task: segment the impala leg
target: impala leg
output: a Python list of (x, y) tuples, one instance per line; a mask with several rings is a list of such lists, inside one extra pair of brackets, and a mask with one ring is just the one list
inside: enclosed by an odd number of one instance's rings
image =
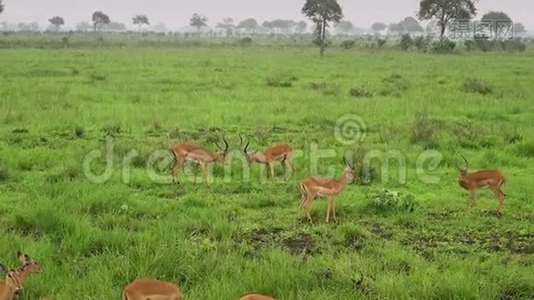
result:
[(306, 204), (307, 196), (305, 192), (303, 190), (299, 204), (299, 209), (298, 207), (299, 215), (299, 220), (302, 216), (302, 214), (305, 204)]
[(504, 205), (505, 199), (505, 195), (500, 188), (497, 188), (493, 190), (494, 194), (499, 201), (499, 205), (497, 209), (497, 211), (499, 214)]
[(307, 217), (310, 224), (314, 224), (313, 223), (311, 216), (311, 205), (316, 195), (314, 194), (310, 195), (308, 195), (308, 198), (306, 202), (307, 208)]
[(210, 186), (209, 178), (208, 175), (207, 164), (204, 162), (200, 162), (200, 166), (204, 175), (207, 185)]
[(270, 162), (268, 163), (269, 165), (271, 175), (271, 179), (275, 180), (274, 179), (275, 177), (274, 166), (274, 162)]
[(181, 168), (183, 164), (183, 160), (174, 158), (176, 159), (173, 160), (172, 171), (172, 178), (173, 176), (172, 182), (178, 184), (179, 184), (179, 180), (178, 179), (180, 171)]
[(330, 212), (332, 209), (332, 203), (334, 199), (335, 198), (331, 196), (329, 197), (328, 198), (328, 208), (326, 212), (326, 222), (327, 224), (330, 219)]
[(337, 223), (336, 213), (335, 211), (336, 205), (335, 198), (333, 198), (332, 203), (332, 208), (333, 218), (336, 223)]

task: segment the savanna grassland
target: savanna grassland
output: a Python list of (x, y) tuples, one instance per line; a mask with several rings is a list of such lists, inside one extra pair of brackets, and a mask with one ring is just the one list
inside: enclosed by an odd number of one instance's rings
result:
[[(32, 276), (25, 286), (22, 299), (119, 299), (122, 288), (136, 277), (154, 277), (179, 283), (186, 299), (237, 299), (246, 292), (260, 292), (282, 299), (356, 299), (360, 298), (479, 299), (534, 299), (534, 93), (534, 53), (471, 53), (440, 55), (363, 50), (329, 50), (323, 59), (313, 47), (122, 47), (71, 49), (0, 48), (0, 260), (16, 267), (16, 250), (24, 250), (42, 264), (44, 272)], [(229, 139), (231, 149), (238, 154), (240, 133), (251, 136), (251, 148), (261, 149), (274, 142), (288, 142), (303, 154), (296, 158), (297, 171), (289, 180), (274, 183), (260, 176), (260, 167), (253, 164), (250, 180), (242, 180), (241, 160), (234, 155), (230, 180), (224, 180), (225, 165), (213, 166), (214, 183), (209, 188), (202, 182), (194, 183), (182, 176), (182, 185), (152, 181), (145, 167), (152, 152), (168, 149), (167, 133), (173, 141), (195, 141), (214, 151), (221, 132)], [(345, 149), (352, 149), (358, 154), (354, 159), (363, 180), (349, 185), (337, 200), (338, 223), (325, 224), (326, 200), (316, 200), (313, 205), (314, 226), (297, 220), (298, 180), (309, 175), (340, 174), (343, 168), (341, 158)], [(479, 206), (464, 213), (467, 195), (458, 185), (456, 167), (462, 163), (461, 155), (468, 157), (471, 169), (498, 168), (507, 176), (505, 210), (500, 218), (494, 213), (498, 203), (490, 191), (480, 192)], [(406, 162), (406, 180), (380, 180), (383, 161), (375, 160), (368, 172), (361, 172), (361, 158), (366, 152), (399, 150)], [(82, 162), (93, 150), (105, 150), (106, 136), (113, 136), (113, 177), (101, 184), (87, 179)], [(347, 114), (359, 115), (365, 122), (365, 134), (357, 145), (345, 146), (334, 135), (336, 120)], [(421, 153), (433, 149), (443, 157), (437, 166), (426, 171), (441, 180), (431, 184), (417, 177), (416, 162)], [(320, 160), (317, 171), (310, 171), (310, 145), (335, 150), (336, 156)], [(122, 161), (133, 150), (140, 154), (131, 160), (132, 172), (124, 181)], [(411, 202), (388, 203), (384, 189), (397, 192)], [(160, 174), (169, 175), (170, 157), (156, 164)], [(105, 157), (91, 164), (94, 172), (105, 170)]]

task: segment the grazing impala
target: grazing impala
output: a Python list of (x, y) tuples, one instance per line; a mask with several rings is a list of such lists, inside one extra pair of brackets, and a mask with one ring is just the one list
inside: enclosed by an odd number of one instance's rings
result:
[(0, 271), (6, 274), (5, 280), (0, 281), (0, 300), (10, 300), (15, 299), (15, 295), (22, 289), (22, 283), (20, 280), (20, 273), (16, 270), (13, 269), (9, 270), (4, 265), (0, 263)]
[(275, 300), (274, 298), (267, 296), (259, 294), (249, 294), (240, 298), (240, 300)]
[(306, 210), (306, 214), (309, 222), (313, 223), (310, 213), (311, 209), (311, 205), (316, 196), (321, 196), (328, 197), (328, 208), (326, 218), (326, 223), (329, 222), (331, 211), (335, 222), (336, 221), (335, 206), (335, 198), (345, 187), (349, 182), (353, 181), (355, 177), (354, 170), (354, 166), (346, 161), (345, 157), (344, 159), (345, 169), (340, 177), (336, 178), (328, 178), (314, 177), (314, 176), (303, 179), (300, 184), (302, 196), (299, 205), (299, 217), (301, 217), (304, 210)]
[[(293, 158), (293, 150), (290, 145), (286, 144), (275, 144), (263, 151), (248, 151), (248, 147), (250, 143), (249, 138), (246, 144), (242, 151), (246, 158), (249, 165), (254, 162), (268, 165), (270, 170), (271, 178), (274, 179), (275, 173), (274, 165), (278, 160), (282, 165), (286, 171), (289, 166), (294, 173), (295, 169)], [(240, 134), (241, 146), (243, 145), (243, 139)]]
[(182, 298), (180, 290), (177, 285), (172, 283), (158, 280), (150, 279), (138, 279), (129, 284), (125, 287), (123, 291), (122, 300), (181, 300)]
[(216, 162), (220, 162), (225, 160), (229, 145), (224, 136), (222, 137), (225, 144), (224, 150), (220, 147), (218, 143), (215, 143), (220, 150), (216, 152), (210, 152), (198, 145), (190, 143), (179, 143), (172, 146), (170, 151), (173, 157), (172, 174), (174, 183), (179, 183), (178, 179), (179, 173), (185, 161), (191, 161), (199, 165), (206, 177), (206, 181), (209, 186), (207, 167), (209, 163)]
[[(462, 157), (466, 164), (464, 168), (458, 168), (458, 184), (470, 193), (470, 203), (476, 205), (476, 190), (488, 187), (492, 190), (495, 196), (499, 201), (499, 205), (496, 213), (500, 213), (505, 201), (505, 195), (502, 190), (502, 188), (506, 180), (502, 173), (498, 170), (486, 169), (473, 172), (468, 172), (468, 167), (469, 163), (463, 155)], [(469, 205), (469, 200), (467, 204)]]

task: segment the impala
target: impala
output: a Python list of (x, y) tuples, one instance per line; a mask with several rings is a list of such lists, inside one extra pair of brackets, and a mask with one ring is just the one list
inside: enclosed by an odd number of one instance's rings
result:
[(20, 280), (20, 276), (19, 272), (13, 269), (9, 270), (4, 265), (0, 263), (0, 271), (6, 274), (5, 280), (0, 281), (0, 300), (10, 300), (15, 299), (15, 295), (22, 289), (22, 283)]
[[(476, 205), (476, 191), (486, 187), (492, 190), (495, 196), (499, 201), (499, 205), (497, 211), (499, 214), (505, 202), (505, 195), (502, 190), (502, 188), (506, 180), (503, 174), (498, 170), (486, 169), (473, 172), (469, 172), (468, 169), (469, 164), (466, 158), (463, 155), (462, 157), (466, 164), (465, 167), (458, 168), (458, 181), (460, 186), (469, 192), (471, 205)], [(469, 200), (467, 204), (469, 206)]]
[(344, 158), (345, 169), (339, 178), (325, 178), (312, 176), (304, 179), (300, 182), (300, 187), (302, 195), (299, 205), (299, 218), (302, 217), (303, 210), (306, 210), (306, 214), (309, 222), (313, 223), (310, 213), (313, 200), (318, 196), (323, 196), (328, 198), (328, 206), (326, 218), (326, 222), (328, 224), (331, 212), (334, 220), (336, 222), (335, 205), (335, 197), (344, 189), (347, 184), (355, 179), (354, 166)]
[(139, 279), (134, 281), (129, 284), (124, 288), (122, 296), (122, 300), (181, 300), (182, 298), (180, 290), (177, 285), (172, 283), (158, 280), (150, 279)]
[[(267, 165), (269, 166), (271, 176), (274, 180), (275, 173), (274, 164), (279, 161), (287, 172), (287, 167), (290, 167), (294, 173), (295, 169), (293, 158), (293, 150), (289, 144), (282, 143), (273, 145), (263, 151), (248, 151), (248, 147), (250, 144), (250, 140), (249, 138), (246, 144), (242, 151), (246, 158), (249, 165), (254, 162)], [(243, 144), (243, 139), (240, 134), (241, 147)]]
[(224, 136), (222, 138), (225, 144), (225, 149), (223, 150), (218, 143), (215, 143), (220, 150), (216, 152), (210, 152), (203, 147), (192, 143), (178, 143), (173, 145), (170, 151), (173, 157), (172, 173), (173, 179), (173, 183), (179, 183), (178, 178), (181, 167), (182, 168), (185, 161), (191, 161), (199, 165), (206, 177), (206, 181), (209, 185), (207, 168), (209, 163), (216, 162), (220, 162), (225, 160), (229, 145)]
[(275, 300), (274, 298), (267, 296), (259, 294), (249, 294), (240, 298), (240, 300)]

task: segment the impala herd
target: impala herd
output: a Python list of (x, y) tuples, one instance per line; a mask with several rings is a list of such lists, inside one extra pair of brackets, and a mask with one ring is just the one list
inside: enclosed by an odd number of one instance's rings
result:
[[(299, 204), (299, 218), (306, 216), (308, 221), (312, 224), (311, 211), (311, 205), (314, 199), (319, 196), (328, 198), (328, 205), (326, 217), (327, 224), (331, 216), (336, 222), (335, 198), (348, 184), (358, 178), (355, 173), (355, 166), (344, 158), (345, 167), (342, 174), (337, 178), (326, 178), (314, 176), (308, 177), (300, 181), (301, 198)], [(208, 175), (208, 164), (215, 162), (222, 162), (226, 159), (229, 147), (229, 143), (223, 135), (224, 149), (216, 142), (219, 151), (211, 152), (199, 145), (191, 143), (178, 143), (173, 145), (170, 150), (173, 159), (172, 168), (173, 182), (179, 184), (178, 177), (181, 169), (187, 160), (198, 165), (206, 177), (206, 181), (209, 186)], [(505, 200), (505, 195), (502, 188), (506, 180), (501, 171), (488, 169), (471, 172), (468, 169), (469, 164), (466, 158), (462, 156), (466, 167), (458, 167), (458, 182), (460, 186), (469, 192), (469, 199), (466, 206), (466, 210), (471, 206), (476, 205), (476, 191), (486, 187), (492, 190), (499, 202), (497, 213), (501, 213)], [(139, 279), (132, 282), (125, 287), (122, 294), (122, 300), (182, 300), (182, 295), (180, 289), (176, 284), (154, 279)], [(23, 265), (17, 269), (8, 269), (0, 263), (0, 271), (6, 274), (6, 278), (0, 282), (0, 300), (13, 300), (22, 289), (22, 286), (30, 274), (42, 272), (40, 265), (25, 254), (18, 253), (19, 260)], [(289, 144), (276, 144), (262, 151), (249, 151), (250, 140), (248, 139), (245, 145), (241, 150), (249, 164), (254, 162), (267, 165), (272, 179), (275, 177), (275, 163), (280, 162), (286, 171), (289, 167), (294, 173), (293, 150)], [(274, 298), (259, 294), (249, 294), (240, 298), (240, 300), (274, 300)], [(240, 135), (241, 149), (244, 141)]]

